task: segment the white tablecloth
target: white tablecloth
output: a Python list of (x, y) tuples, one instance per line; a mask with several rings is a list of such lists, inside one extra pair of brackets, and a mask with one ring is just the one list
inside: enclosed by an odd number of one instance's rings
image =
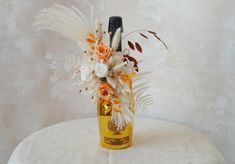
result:
[(96, 118), (91, 118), (87, 119), (81, 119), (58, 124), (41, 130), (31, 135), (17, 146), (7, 164), (224, 164), (225, 162), (222, 156), (215, 146), (204, 136), (198, 132), (187, 127), (178, 124), (152, 119), (136, 118), (134, 128), (133, 145), (129, 148), (121, 150), (109, 150), (102, 148), (99, 144), (98, 122)]

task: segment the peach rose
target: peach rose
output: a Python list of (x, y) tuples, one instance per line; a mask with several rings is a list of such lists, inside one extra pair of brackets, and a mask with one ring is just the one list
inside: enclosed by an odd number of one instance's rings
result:
[(111, 87), (112, 86), (105, 82), (102, 82), (99, 87), (97, 91), (100, 97), (103, 98), (107, 98), (114, 94), (114, 89)]
[(111, 48), (105, 45), (101, 44), (97, 46), (96, 49), (96, 56), (102, 61), (107, 61), (111, 55), (112, 53), (112, 52)]

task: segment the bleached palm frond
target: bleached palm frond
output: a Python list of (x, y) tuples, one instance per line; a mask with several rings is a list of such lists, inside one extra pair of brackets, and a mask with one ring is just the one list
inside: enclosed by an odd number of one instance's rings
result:
[(80, 64), (80, 60), (81, 61), (79, 56), (77, 56), (77, 58), (73, 55), (67, 55), (69, 56), (65, 56), (65, 61), (64, 68), (66, 72), (68, 72), (72, 70), (73, 69), (74, 70), (78, 68)]
[(133, 90), (135, 95), (135, 96), (139, 96), (145, 92), (150, 88), (150, 86), (146, 84), (147, 85), (144, 85), (138, 88), (139, 89), (135, 89)]
[(144, 110), (148, 107), (146, 105), (150, 103), (153, 103), (152, 96), (153, 95), (147, 94), (145, 95), (143, 95), (139, 97), (136, 103), (136, 109), (137, 107), (136, 111), (137, 110), (141, 109)]
[(152, 106), (153, 102), (152, 95), (147, 94), (143, 93), (142, 94), (135, 96), (135, 110), (141, 110), (139, 109), (143, 110), (147, 109), (151, 104)]
[(135, 81), (133, 81), (133, 90), (134, 92), (140, 89), (140, 88), (147, 87), (150, 85), (145, 81), (137, 81), (140, 83), (138, 83)]
[(152, 105), (148, 103), (151, 102), (153, 102), (152, 97), (152, 95), (150, 94), (145, 93), (147, 92), (147, 89), (151, 88), (148, 86), (140, 86), (139, 89), (133, 91), (135, 103), (135, 110), (139, 110), (140, 109), (144, 110), (145, 109), (150, 105)]
[(144, 103), (143, 108), (144, 110), (149, 108), (149, 107), (155, 103), (151, 102), (153, 101)]
[(143, 110), (147, 109), (149, 106), (153, 104), (152, 96), (151, 94), (147, 94), (147, 90), (150, 88), (149, 84), (145, 81), (143, 80), (146, 79), (146, 76), (153, 72), (143, 72), (135, 77), (133, 81), (133, 90), (135, 106), (135, 109), (138, 110), (142, 109)]
[(143, 96), (147, 94), (146, 93), (147, 89), (141, 89), (140, 92), (136, 93), (135, 91), (135, 94), (134, 99), (137, 105), (140, 100), (142, 96), (143, 98)]
[(139, 80), (144, 79), (144, 77), (154, 72), (150, 71), (147, 71), (145, 72), (139, 73), (134, 77), (134, 81), (138, 81)]
[(82, 49), (86, 48), (86, 38), (88, 34), (88, 33), (93, 31), (90, 26), (88, 20), (84, 14), (77, 8), (73, 6), (71, 7), (70, 8), (62, 5), (54, 5), (54, 6), (50, 8), (46, 8), (42, 9), (34, 25), (36, 25), (41, 29), (48, 29), (57, 32), (66, 37), (73, 40), (77, 41)]
[(111, 48), (112, 46), (113, 51), (116, 51), (119, 45), (121, 38), (121, 28), (118, 28), (115, 33), (113, 38)]

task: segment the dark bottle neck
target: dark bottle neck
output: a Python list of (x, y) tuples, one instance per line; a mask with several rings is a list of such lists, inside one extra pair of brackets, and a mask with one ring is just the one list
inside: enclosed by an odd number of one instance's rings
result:
[[(118, 16), (113, 16), (109, 18), (109, 22), (108, 31), (110, 34), (110, 46), (111, 46), (113, 38), (115, 33), (118, 28), (121, 28), (121, 32), (123, 32), (123, 29), (122, 18)], [(122, 40), (120, 40), (119, 45), (117, 49), (117, 51), (122, 51)]]

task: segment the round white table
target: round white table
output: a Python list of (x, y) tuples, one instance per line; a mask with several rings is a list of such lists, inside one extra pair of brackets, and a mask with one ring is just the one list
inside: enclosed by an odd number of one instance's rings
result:
[(102, 148), (99, 144), (98, 122), (96, 118), (90, 118), (86, 119), (80, 119), (54, 125), (43, 129), (31, 135), (17, 146), (7, 164), (225, 164), (224, 158), (222, 156), (215, 146), (204, 136), (200, 133), (185, 126), (169, 122), (152, 119), (140, 118), (136, 118), (134, 128), (133, 144), (130, 148), (119, 150), (109, 150)]

